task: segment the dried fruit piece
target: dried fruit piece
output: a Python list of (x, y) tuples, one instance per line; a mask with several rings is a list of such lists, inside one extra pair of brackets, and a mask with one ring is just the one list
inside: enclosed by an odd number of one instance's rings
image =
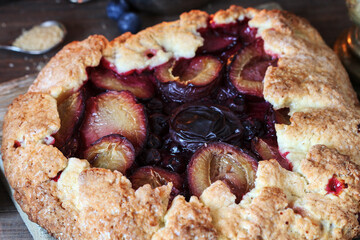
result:
[(183, 102), (196, 100), (208, 95), (214, 89), (214, 85), (217, 84), (222, 67), (222, 63), (216, 58), (212, 56), (199, 56), (192, 59), (181, 59), (177, 61), (172, 60), (160, 66), (155, 69), (155, 75), (157, 79), (157, 83), (160, 90), (165, 97), (173, 101)]
[(240, 149), (228, 144), (222, 143), (212, 143), (197, 150), (192, 157), (188, 166), (188, 177), (189, 187), (193, 195), (200, 196), (204, 190), (217, 180), (221, 180), (227, 184), (234, 195), (236, 195), (238, 201), (241, 200), (242, 196), (254, 187), (254, 183), (257, 169), (257, 161), (252, 157), (245, 153)]
[(87, 102), (85, 118), (81, 130), (81, 135), (86, 148), (90, 146), (91, 143), (104, 136), (112, 134), (119, 134), (125, 137), (133, 144), (136, 154), (140, 151), (144, 144), (147, 133), (146, 119), (143, 107), (142, 105), (137, 103), (133, 94), (127, 91), (118, 92), (110, 91), (91, 98)]
[(134, 189), (136, 189), (146, 184), (150, 184), (152, 188), (161, 187), (159, 186), (165, 185), (171, 182), (173, 183), (173, 187), (177, 189), (177, 190), (181, 190), (182, 188), (182, 180), (179, 174), (165, 170), (161, 168), (148, 166), (146, 166), (136, 170), (129, 178), (132, 183)]
[(262, 160), (266, 160), (273, 159), (277, 160), (280, 165), (284, 168), (288, 170), (292, 170), (292, 166), (290, 162), (286, 159), (281, 156), (278, 150), (278, 147), (275, 139), (267, 138), (268, 139), (262, 138), (255, 138), (251, 140), (252, 149), (253, 151), (258, 154), (258, 155)]
[(103, 89), (108, 90), (118, 91), (127, 90), (131, 92), (138, 98), (146, 99), (150, 98), (154, 95), (155, 89), (154, 91), (154, 86), (150, 79), (150, 77), (146, 74), (142, 74), (134, 73), (127, 75), (119, 75), (112, 71), (108, 69), (101, 68), (97, 68), (91, 71), (91, 75), (90, 78), (96, 87)]
[(73, 134), (75, 129), (79, 124), (84, 112), (85, 106), (85, 102), (84, 91), (80, 90), (71, 95), (58, 105), (58, 109), (59, 115), (61, 122), (61, 126), (58, 132), (54, 135), (55, 141), (55, 147), (61, 148), (69, 141)]
[(130, 168), (135, 158), (135, 151), (133, 145), (124, 137), (118, 134), (112, 134), (103, 137), (94, 142), (89, 148), (85, 150), (84, 154), (84, 158), (88, 160), (93, 167), (102, 168), (119, 171), (125, 174), (127, 169)]
[(258, 41), (244, 48), (236, 55), (233, 58), (229, 65), (228, 76), (229, 80), (232, 84), (238, 91), (242, 93), (256, 96), (261, 97), (263, 96), (263, 80), (268, 66), (276, 66), (277, 60), (273, 57), (265, 53), (263, 49), (263, 45), (262, 41)]

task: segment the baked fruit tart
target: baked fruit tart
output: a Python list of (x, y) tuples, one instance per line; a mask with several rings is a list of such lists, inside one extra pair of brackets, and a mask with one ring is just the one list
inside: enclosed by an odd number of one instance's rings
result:
[(37, 223), (58, 239), (351, 239), (359, 235), (360, 189), (360, 117), (359, 104), (346, 73), (337, 57), (308, 22), (287, 12), (250, 9), (234, 6), (211, 15), (199, 10), (181, 14), (179, 21), (158, 24), (135, 35), (127, 33), (109, 42), (102, 36), (91, 36), (86, 40), (68, 44), (44, 67), (27, 93), (15, 99), (5, 117), (2, 151), (6, 176), (15, 193), (14, 197), (32, 221)]

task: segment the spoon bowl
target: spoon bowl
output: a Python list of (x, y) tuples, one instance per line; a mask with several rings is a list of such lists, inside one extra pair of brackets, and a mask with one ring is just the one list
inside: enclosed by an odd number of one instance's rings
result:
[(43, 54), (49, 51), (57, 46), (63, 42), (67, 32), (65, 26), (61, 23), (57, 21), (53, 20), (48, 20), (50, 21), (46, 21), (38, 25), (39, 26), (43, 27), (58, 26), (61, 30), (63, 33), (61, 40), (57, 43), (50, 47), (46, 49), (38, 50), (26, 50), (19, 47), (14, 46), (10, 45), (0, 45), (0, 49), (8, 50), (11, 51), (24, 53), (34, 55), (38, 55)]

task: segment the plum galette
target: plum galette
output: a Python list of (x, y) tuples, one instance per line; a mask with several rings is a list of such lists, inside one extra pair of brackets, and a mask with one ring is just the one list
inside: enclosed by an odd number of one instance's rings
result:
[(5, 118), (2, 152), (7, 179), (15, 191), (15, 198), (31, 220), (42, 226), (58, 239), (351, 239), (359, 235), (360, 189), (360, 116), (359, 103), (344, 69), (336, 56), (307, 21), (286, 12), (249, 9), (233, 6), (212, 15), (197, 10), (182, 14), (179, 21), (160, 24), (142, 31), (135, 35), (127, 33), (109, 42), (102, 36), (91, 36), (86, 40), (68, 44), (44, 67), (27, 93), (17, 98), (10, 106)]

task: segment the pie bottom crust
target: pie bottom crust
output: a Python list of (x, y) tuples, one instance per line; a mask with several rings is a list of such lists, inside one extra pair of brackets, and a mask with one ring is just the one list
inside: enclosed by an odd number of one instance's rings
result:
[[(128, 179), (119, 172), (102, 169), (90, 168), (88, 161), (75, 158), (66, 159), (57, 148), (47, 144), (49, 137), (60, 129), (60, 121), (56, 104), (81, 87), (87, 79), (86, 68), (99, 65), (101, 58), (105, 58), (120, 72), (157, 66), (174, 57), (193, 57), (203, 41), (197, 30), (208, 25), (209, 14), (197, 10), (182, 14), (179, 21), (159, 24), (134, 35), (127, 33), (109, 42), (102, 36), (92, 36), (81, 42), (73, 42), (64, 47), (43, 69), (27, 93), (15, 99), (9, 108), (4, 120), (2, 152), (6, 176), (15, 193), (14, 197), (32, 221), (37, 223), (58, 239), (351, 239), (359, 234), (360, 188), (360, 135), (360, 118), (359, 103), (344, 69), (334, 53), (325, 44), (315, 29), (305, 20), (286, 12), (249, 9), (233, 6), (226, 10), (220, 10), (211, 17), (215, 24), (225, 24), (248, 18), (250, 26), (258, 29), (256, 34), (263, 39), (265, 52), (279, 56), (278, 67), (268, 67), (264, 81), (264, 97), (275, 109), (290, 108), (291, 125), (276, 124), (279, 149), (293, 165), (293, 171), (284, 170), (275, 160), (260, 161), (254, 188), (237, 204), (233, 195), (223, 182), (217, 181), (204, 191), (200, 198), (194, 196), (187, 202), (183, 196), (177, 196), (169, 206), (171, 184), (153, 189), (148, 184), (135, 191)], [(333, 177), (342, 180), (345, 187), (338, 195), (330, 193), (325, 189)], [(156, 50), (154, 58), (146, 59), (146, 53), (150, 50)], [(62, 171), (59, 181), (52, 180)]]

